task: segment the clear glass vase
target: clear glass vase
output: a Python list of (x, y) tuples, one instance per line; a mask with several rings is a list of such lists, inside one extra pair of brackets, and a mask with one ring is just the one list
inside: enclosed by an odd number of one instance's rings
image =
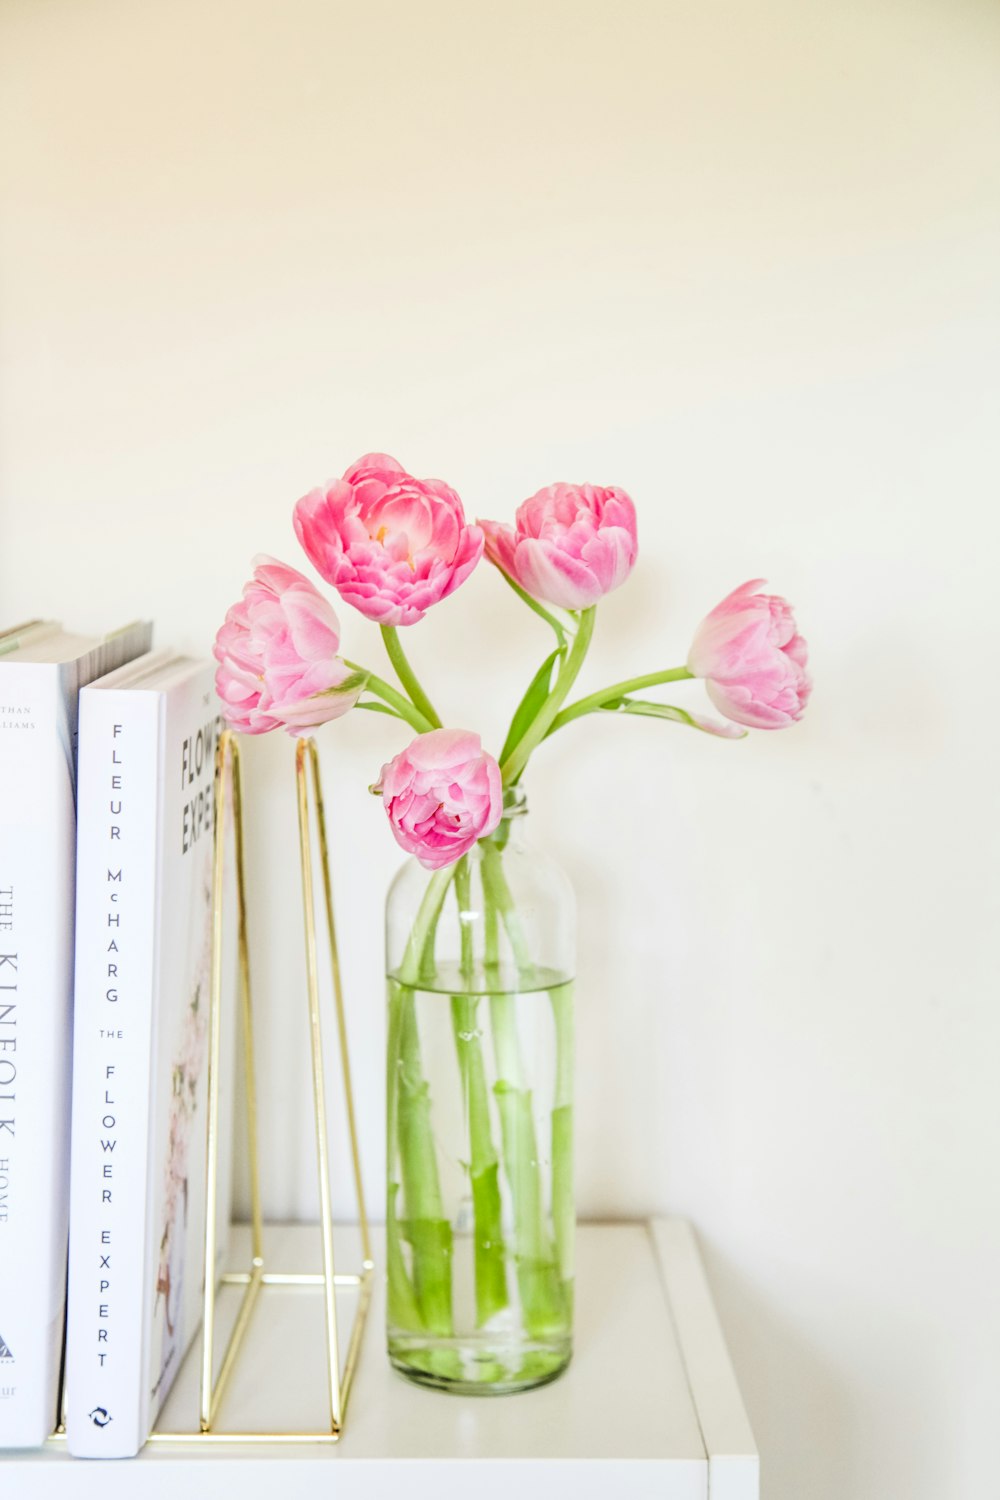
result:
[(387, 1193), (388, 1349), (394, 1367), (420, 1383), (464, 1393), (512, 1393), (553, 1379), (569, 1362), (572, 1345), (574, 1212), (573, 1169), (573, 981), (575, 965), (575, 906), (571, 884), (558, 866), (524, 842), (524, 793), (507, 792), (503, 819), (495, 833), (445, 870), (429, 872), (411, 859), (396, 876), (387, 898), (388, 1067), (387, 1072)]

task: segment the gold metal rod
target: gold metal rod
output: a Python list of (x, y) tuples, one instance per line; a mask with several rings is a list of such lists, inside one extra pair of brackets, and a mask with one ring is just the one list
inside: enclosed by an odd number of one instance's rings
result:
[(371, 1276), (366, 1276), (360, 1295), (359, 1303), (355, 1315), (347, 1351), (341, 1389), (342, 1403), (342, 1421), (346, 1421), (346, 1415), (369, 1305), (373, 1288)]
[(337, 1325), (334, 1256), (321, 1026), (319, 1004), (319, 991), (306, 758), (308, 743), (300, 739), (296, 748), (296, 771), (308, 994), (316, 1140), (325, 1285), (324, 1291), (331, 1425), (332, 1431), (339, 1432), (342, 1420)]
[(201, 1428), (207, 1431), (211, 1424), (214, 1342), (217, 1233), (219, 1077), (221, 996), (222, 992), (225, 827), (226, 823), (226, 777), (227, 751), (232, 738), (226, 730), (220, 737), (216, 753), (214, 792), (212, 911), (212, 942), (208, 1052), (203, 1316), (199, 1411)]
[(147, 1441), (156, 1443), (199, 1444), (264, 1444), (271, 1445), (294, 1444), (330, 1444), (339, 1441), (339, 1432), (324, 1431), (314, 1432), (242, 1432), (236, 1431), (224, 1432), (214, 1431), (192, 1433), (153, 1431)]
[(351, 1155), (365, 1268), (373, 1266), (373, 1261), (362, 1179), (354, 1103), (339, 953), (336, 932), (325, 815), (317, 750), (313, 740), (309, 740), (308, 745), (318, 825), (322, 874), (340, 1054)]
[(248, 1328), (263, 1282), (263, 1270), (258, 1264), (250, 1274), (240, 1305), (239, 1312), (227, 1345), (219, 1373), (212, 1387), (208, 1427), (202, 1430), (210, 1430), (213, 1426), (231, 1374)]
[[(333, 908), (325, 818), (315, 745), (311, 740), (297, 745), (296, 769), (317, 1153), (320, 1188), (324, 1272), (320, 1273), (277, 1272), (264, 1270), (263, 1240), (244, 852), (242, 776), (237, 738), (228, 729), (220, 736), (215, 777), (216, 815), (213, 852), (213, 910), (206, 1145), (208, 1177), (205, 1246), (205, 1281), (198, 1431), (178, 1432), (153, 1431), (148, 1441), (179, 1445), (334, 1445), (339, 1439), (373, 1292), (374, 1272), (362, 1185)], [(323, 1287), (330, 1400), (330, 1428), (320, 1431), (252, 1432), (215, 1430), (214, 1423), (231, 1373), (237, 1363), (263, 1287)], [(221, 1052), (223, 895), (225, 860), (226, 765), (230, 770), (238, 917), (239, 978), (243, 1027), (251, 1201), (251, 1269), (226, 1272), (216, 1281), (219, 1114), (219, 1060)], [(319, 994), (308, 775), (311, 767), (348, 1121), (364, 1259), (361, 1273), (336, 1274), (335, 1268)], [(212, 1381), (218, 1284), (244, 1288), (236, 1319), (216, 1380)], [(354, 1289), (359, 1293), (342, 1378), (340, 1374), (336, 1300), (336, 1288)], [(65, 1430), (58, 1430), (48, 1441), (65, 1443)]]
[(251, 1241), (253, 1260), (258, 1263), (263, 1260), (263, 1226), (258, 1143), (258, 1124), (252, 996), (249, 960), (244, 841), (242, 768), (238, 740), (233, 734), (230, 741), (231, 748), (234, 841), (238, 926), (238, 955), (241, 1016), (244, 1047), (245, 1093), (247, 1112), (247, 1137), (251, 1206)]

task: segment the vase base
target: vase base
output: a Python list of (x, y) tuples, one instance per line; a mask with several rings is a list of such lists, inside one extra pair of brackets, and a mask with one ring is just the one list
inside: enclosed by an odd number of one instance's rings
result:
[(507, 1395), (529, 1390), (548, 1383), (558, 1377), (571, 1361), (572, 1343), (568, 1338), (554, 1343), (524, 1345), (517, 1348), (484, 1347), (461, 1340), (444, 1340), (432, 1343), (415, 1340), (393, 1340), (389, 1348), (390, 1363), (402, 1376), (422, 1386), (459, 1395)]

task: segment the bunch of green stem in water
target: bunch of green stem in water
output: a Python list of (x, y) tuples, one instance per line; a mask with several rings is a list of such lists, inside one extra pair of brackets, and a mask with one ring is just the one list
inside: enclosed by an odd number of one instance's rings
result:
[[(470, 923), (461, 922), (461, 990), (450, 995), (451, 1020), (465, 1107), (477, 1327), (481, 1329), (509, 1305), (507, 1262), (509, 1252), (516, 1272), (519, 1321), (527, 1337), (540, 1341), (567, 1336), (571, 1324), (573, 1215), (572, 1168), (572, 1032), (571, 983), (537, 972), (528, 955), (503, 868), (501, 850), (486, 843), (481, 848), (485, 942), (481, 966), (477, 971)], [(451, 883), (461, 919), (471, 905), (471, 872), (468, 858), (430, 880), (401, 967), (390, 980), (389, 1093), (390, 1198), (388, 1207), (390, 1319), (395, 1329), (444, 1339), (452, 1336), (451, 1296), (453, 1239), (444, 1211), (434, 1143), (429, 1089), (421, 1064), (415, 997), (417, 988), (440, 989), (433, 967), (434, 935)], [(518, 1033), (516, 994), (501, 976), (500, 937), (501, 927), (516, 961), (517, 992), (548, 990), (556, 1023), (556, 1100), (551, 1122), (552, 1215), (545, 1200), (531, 1088), (527, 1086)], [(497, 1077), (491, 1091), (477, 1016), (487, 998)], [(504, 1242), (501, 1166), (511, 1201), (511, 1241)], [(500, 1151), (492, 1135), (491, 1092), (500, 1124)], [(433, 1373), (443, 1374), (449, 1351), (436, 1352)], [(402, 1247), (408, 1242), (410, 1271)]]

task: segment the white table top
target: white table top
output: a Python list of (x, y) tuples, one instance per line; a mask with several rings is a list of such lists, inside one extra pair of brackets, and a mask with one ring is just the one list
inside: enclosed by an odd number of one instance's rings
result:
[[(574, 1359), (566, 1373), (547, 1387), (507, 1397), (460, 1397), (419, 1388), (391, 1371), (384, 1353), (384, 1287), (378, 1277), (343, 1435), (337, 1445), (150, 1444), (135, 1461), (77, 1461), (56, 1444), (40, 1452), (5, 1455), (0, 1470), (4, 1500), (118, 1500), (174, 1500), (185, 1482), (193, 1500), (223, 1484), (242, 1500), (271, 1500), (277, 1483), (281, 1500), (317, 1495), (329, 1486), (340, 1500), (406, 1496), (420, 1500), (487, 1500), (538, 1495), (607, 1500), (610, 1485), (617, 1496), (656, 1496), (666, 1500), (757, 1500), (757, 1455), (690, 1228), (682, 1219), (580, 1227), (577, 1245), (577, 1304)], [(265, 1287), (223, 1405), (219, 1426), (244, 1431), (323, 1428), (325, 1393), (321, 1290)], [(272, 1226), (264, 1243), (267, 1269), (312, 1272), (320, 1268), (319, 1230), (305, 1226)], [(198, 1364), (196, 1349), (183, 1367), (159, 1424), (166, 1431), (196, 1427)], [(336, 1234), (337, 1271), (357, 1270), (361, 1262), (356, 1231), (347, 1226)], [(223, 1346), (239, 1292), (227, 1290), (219, 1307), (219, 1348)], [(344, 1347), (357, 1293), (337, 1291)], [(238, 1267), (246, 1237), (238, 1231), (232, 1263)]]

